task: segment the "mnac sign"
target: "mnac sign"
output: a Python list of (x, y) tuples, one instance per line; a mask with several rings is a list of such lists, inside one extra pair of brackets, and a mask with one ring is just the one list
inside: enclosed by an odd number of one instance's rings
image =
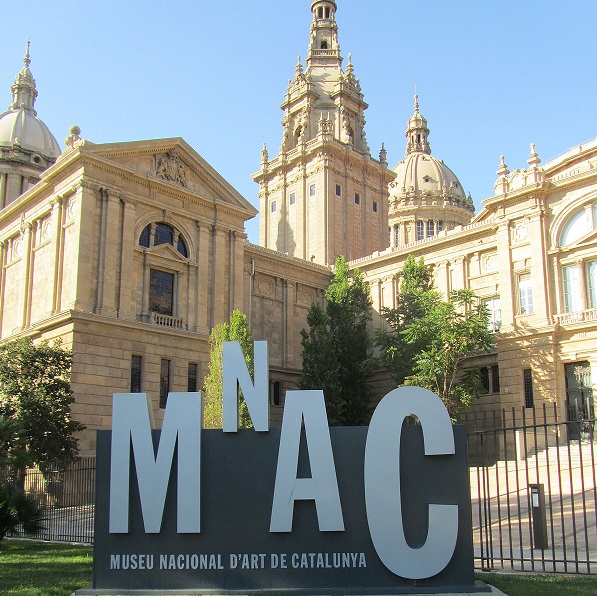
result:
[[(98, 432), (95, 540), (93, 587), (77, 594), (140, 593), (171, 590), (223, 593), (286, 592), (375, 594), (409, 592), (440, 587), (463, 592), (480, 589), (474, 583), (470, 501), (464, 427), (452, 426), (442, 400), (424, 388), (408, 387), (392, 390), (377, 405), (369, 427), (328, 427), (323, 391), (287, 391), (281, 429), (269, 429), (267, 342), (255, 342), (255, 380), (251, 379), (238, 343), (223, 345), (223, 430), (203, 430), (201, 393), (170, 393), (161, 432), (153, 429), (152, 410), (144, 394), (114, 394), (112, 430)], [(238, 429), (238, 386), (246, 401), (255, 429)], [(416, 416), (421, 424), (403, 425), (406, 416)]]

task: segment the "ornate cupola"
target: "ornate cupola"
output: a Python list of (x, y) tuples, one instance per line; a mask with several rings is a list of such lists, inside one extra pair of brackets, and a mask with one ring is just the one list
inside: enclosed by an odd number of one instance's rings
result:
[(339, 67), (342, 61), (338, 39), (337, 25), (335, 20), (336, 2), (332, 0), (314, 0), (311, 5), (311, 10), (313, 14), (313, 20), (311, 26), (311, 33), (309, 47), (307, 57), (307, 68), (318, 65), (328, 65), (333, 64)]
[(414, 115), (409, 119), (405, 135), (407, 139), (407, 143), (405, 155), (416, 152), (431, 154), (431, 149), (428, 141), (429, 129), (427, 126), (427, 120), (420, 114), (419, 110), (418, 95), (414, 95)]
[(419, 111), (418, 95), (414, 96), (414, 112), (408, 122), (405, 134), (407, 141), (404, 159), (393, 168), (397, 178), (390, 184), (389, 212), (390, 242), (392, 249), (399, 249), (408, 244), (436, 236), (452, 229), (459, 225), (468, 225), (474, 214), (474, 207), (471, 197), (467, 196), (458, 178), (444, 162), (432, 156), (428, 137), (430, 133), (426, 120)]
[(278, 156), (271, 159), (263, 151), (259, 171), (252, 176), (260, 186), (260, 243), (268, 248), (325, 265), (333, 264), (337, 255), (343, 255), (350, 259), (360, 258), (387, 247), (387, 184), (393, 177), (385, 161), (372, 158), (366, 137), (364, 112), (367, 107), (349, 53), (345, 71), (342, 66), (336, 19), (337, 6), (335, 0), (314, 0), (311, 4), (312, 19), (305, 67), (299, 56), (293, 78), (289, 81), (283, 103), (283, 134)]
[(61, 151), (55, 138), (43, 121), (38, 118), (34, 107), (37, 94), (36, 84), (30, 69), (30, 45), (28, 40), (25, 55), (23, 59), (24, 65), (16, 77), (12, 88), (12, 102), (8, 110), (0, 115), (0, 208), (4, 208), (39, 180), (40, 174), (55, 162)]

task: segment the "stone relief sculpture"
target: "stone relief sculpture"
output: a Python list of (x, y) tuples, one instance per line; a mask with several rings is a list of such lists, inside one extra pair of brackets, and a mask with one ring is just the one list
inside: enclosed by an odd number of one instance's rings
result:
[(178, 156), (178, 151), (174, 149), (169, 151), (164, 155), (159, 156), (155, 173), (156, 178), (157, 178), (178, 184), (187, 188), (186, 167)]

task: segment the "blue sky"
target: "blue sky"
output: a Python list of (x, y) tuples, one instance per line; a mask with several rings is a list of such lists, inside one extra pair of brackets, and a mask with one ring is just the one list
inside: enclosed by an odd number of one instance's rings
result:
[[(3, 51), (0, 56), (0, 109), (10, 105), (10, 85), (21, 66), (27, 38), (31, 38), (31, 66), (39, 92), (36, 109), (61, 144), (72, 124), (80, 125), (83, 137), (97, 143), (181, 136), (190, 144), (253, 204), (257, 205), (257, 187), (249, 176), (258, 169), (263, 142), (275, 156), (282, 136), (280, 104), (298, 55), (306, 55), (311, 17), (309, 0), (172, 0), (168, 2), (125, 0), (3, 2)], [(366, 132), (373, 156), (385, 142), (391, 167), (401, 159), (405, 146), (404, 129), (412, 111), (415, 83), (420, 97), (420, 110), (429, 122), (432, 152), (454, 171), (480, 210), (482, 199), (491, 196), (501, 153), (511, 170), (525, 167), (532, 141), (543, 162), (597, 135), (597, 35), (597, 2), (591, 0), (554, 1), (487, 0), (337, 0), (340, 44), (345, 61), (350, 52), (368, 105)], [(258, 242), (258, 227), (255, 219), (246, 226), (251, 241)]]

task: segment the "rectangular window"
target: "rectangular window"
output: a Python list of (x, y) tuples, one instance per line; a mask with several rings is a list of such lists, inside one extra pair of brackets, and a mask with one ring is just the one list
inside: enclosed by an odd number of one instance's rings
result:
[(163, 409), (166, 407), (167, 400), (170, 389), (170, 367), (171, 361), (166, 359), (161, 359), (160, 376), (160, 388), (159, 403), (159, 407)]
[(498, 296), (493, 298), (485, 299), (483, 302), (489, 312), (488, 330), (496, 332), (500, 329), (502, 323), (501, 312), (500, 297)]
[(533, 306), (532, 283), (530, 273), (520, 274), (518, 281), (519, 299), (519, 314), (533, 314)]
[(271, 204), (271, 211), (272, 213), (276, 212), (276, 210), (277, 206), (276, 201), (272, 201)]
[(597, 261), (591, 261), (586, 264), (587, 278), (587, 285), (589, 304), (589, 308), (597, 308)]
[(289, 201), (290, 205), (294, 205), (296, 201), (296, 196), (294, 192), (290, 194)]
[(359, 193), (355, 193), (354, 198), (355, 204), (359, 205), (360, 203), (360, 195)]
[(580, 273), (578, 265), (572, 265), (563, 267), (564, 300), (565, 306), (565, 313), (578, 312), (582, 310), (582, 306), (580, 286)]
[(489, 393), (490, 388), (490, 384), (489, 371), (488, 367), (481, 367), (480, 370), (480, 377), (482, 388), (483, 393)]
[(149, 307), (150, 311), (169, 316), (173, 316), (174, 292), (174, 274), (158, 270), (150, 269), (150, 294)]
[(400, 246), (401, 235), (399, 226), (395, 226), (394, 228), (394, 232), (395, 246)]
[(372, 203), (372, 208), (373, 212), (377, 213), (378, 207), (377, 203), (378, 202), (374, 201)]
[(416, 224), (416, 228), (417, 240), (421, 240), (424, 239), (424, 222), (422, 221), (417, 221)]
[(500, 391), (499, 367), (498, 365), (492, 365), (491, 369), (492, 391), (494, 393), (499, 393)]
[(444, 224), (443, 220), (438, 220), (437, 225), (437, 231), (438, 233), (444, 230)]
[(426, 233), (427, 237), (430, 237), (434, 235), (434, 228), (435, 228), (433, 220), (428, 220), (426, 226)]
[(533, 390), (532, 373), (532, 369), (523, 369), (523, 385), (525, 405), (526, 408), (532, 408), (534, 404)]
[(188, 392), (197, 392), (198, 374), (198, 364), (188, 362), (187, 389)]
[(142, 356), (138, 355), (132, 355), (131, 364), (130, 393), (140, 393), (142, 390)]
[(314, 197), (316, 194), (316, 186), (315, 184), (311, 184), (309, 188), (309, 196)]
[(281, 381), (272, 381), (270, 384), (270, 400), (273, 406), (281, 406), (282, 385)]
[(336, 185), (336, 196), (338, 196), (340, 197), (342, 193), (342, 189), (341, 185), (337, 184)]

